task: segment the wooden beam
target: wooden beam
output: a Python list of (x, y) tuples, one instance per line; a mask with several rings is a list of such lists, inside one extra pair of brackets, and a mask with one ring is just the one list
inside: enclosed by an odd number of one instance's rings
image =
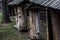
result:
[(47, 14), (46, 12), (47, 16), (46, 14), (47, 18), (47, 20), (48, 32), (48, 40), (53, 40), (53, 31), (52, 24), (51, 13), (50, 8), (46, 8)]

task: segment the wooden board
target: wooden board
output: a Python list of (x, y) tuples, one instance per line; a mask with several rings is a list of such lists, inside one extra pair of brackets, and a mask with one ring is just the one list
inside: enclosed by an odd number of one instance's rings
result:
[(33, 39), (34, 38), (36, 34), (35, 35), (35, 30), (34, 19), (34, 13), (30, 11), (29, 10), (30, 20), (30, 37)]
[(33, 11), (29, 11), (30, 19), (30, 38), (35, 39), (35, 38), (38, 39), (39, 37), (40, 30), (39, 27), (40, 27), (39, 23), (38, 19), (39, 21), (38, 16), (38, 12)]

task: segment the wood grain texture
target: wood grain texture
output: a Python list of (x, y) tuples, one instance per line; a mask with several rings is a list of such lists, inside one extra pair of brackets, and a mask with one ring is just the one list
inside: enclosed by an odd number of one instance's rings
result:
[(38, 12), (33, 11), (29, 11), (30, 19), (30, 38), (35, 39), (35, 38), (38, 39), (39, 37), (40, 30), (39, 27), (40, 27), (39, 22), (39, 17), (38, 19), (39, 15), (38, 17)]
[(34, 13), (30, 11), (29, 10), (30, 20), (30, 37), (33, 39), (34, 38), (36, 34), (35, 35), (35, 30), (34, 19)]

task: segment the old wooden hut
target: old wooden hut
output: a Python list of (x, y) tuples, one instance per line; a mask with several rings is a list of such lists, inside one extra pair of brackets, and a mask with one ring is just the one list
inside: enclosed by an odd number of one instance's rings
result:
[[(19, 30), (22, 30), (22, 29), (24, 30), (27, 29), (28, 26), (28, 15), (30, 20), (30, 39), (34, 39), (35, 40), (35, 39), (40, 39), (38, 38), (39, 37), (39, 33), (40, 33), (39, 27), (40, 27), (40, 21), (43, 20), (46, 22), (46, 25), (48, 30), (47, 30), (47, 35), (48, 37), (47, 37), (47, 40), (60, 40), (60, 35), (59, 35), (60, 31), (59, 30), (60, 27), (59, 26), (60, 26), (60, 21), (59, 20), (60, 20), (59, 16), (60, 17), (60, 14), (59, 14), (60, 12), (59, 12), (60, 10), (56, 10), (60, 8), (59, 6), (57, 6), (58, 8), (53, 7), (53, 5), (55, 6), (60, 3), (58, 1), (55, 1), (53, 0), (53, 1), (40, 1), (40, 3), (38, 2), (38, 4), (36, 4), (36, 1), (31, 2), (27, 0), (15, 0), (14, 1), (10, 3), (12, 5), (14, 6), (14, 10), (16, 15), (15, 17), (16, 18), (16, 26), (15, 27), (18, 28)], [(50, 8), (50, 5), (54, 8)], [(57, 4), (56, 5), (54, 5), (57, 2)], [(41, 5), (44, 5), (44, 6), (41, 6)], [(46, 6), (49, 6), (49, 7), (46, 7)], [(45, 9), (45, 10), (42, 10), (42, 9)], [(43, 12), (45, 13), (43, 14)], [(42, 3), (40, 4), (40, 3)], [(27, 15), (27, 14), (29, 14)], [(45, 7), (44, 6), (45, 6)], [(42, 8), (43, 7), (43, 8)], [(40, 18), (40, 19), (39, 19)], [(41, 20), (40, 19), (41, 19)]]
[[(31, 39), (38, 39), (38, 37), (40, 32), (39, 27), (40, 25), (39, 25), (39, 17), (41, 17), (39, 16), (39, 10), (40, 8), (39, 7), (41, 6), (37, 4), (34, 3), (29, 1), (29, 0), (14, 0), (13, 2), (10, 3), (10, 5), (14, 6), (14, 10), (16, 15), (15, 15), (15, 18), (16, 18), (16, 25), (14, 26), (20, 30), (26, 30), (28, 28), (28, 17), (30, 19), (30, 37)], [(29, 8), (29, 9), (28, 9)], [(31, 9), (31, 10), (30, 9)], [(30, 10), (30, 11), (29, 10)]]

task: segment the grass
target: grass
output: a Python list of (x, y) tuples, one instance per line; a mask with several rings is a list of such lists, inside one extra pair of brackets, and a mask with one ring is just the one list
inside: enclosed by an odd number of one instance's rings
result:
[(14, 27), (15, 23), (15, 19), (12, 17), (10, 18), (12, 22), (8, 24), (2, 25), (1, 21), (2, 23), (2, 13), (0, 11), (0, 40), (28, 40), (26, 38), (26, 34), (23, 33), (22, 35), (19, 31), (20, 30), (18, 30)]
[(40, 40), (47, 40), (47, 30), (46, 25), (42, 24), (39, 26), (41, 26), (40, 29)]
[(0, 27), (2, 27), (2, 13), (0, 11)]

